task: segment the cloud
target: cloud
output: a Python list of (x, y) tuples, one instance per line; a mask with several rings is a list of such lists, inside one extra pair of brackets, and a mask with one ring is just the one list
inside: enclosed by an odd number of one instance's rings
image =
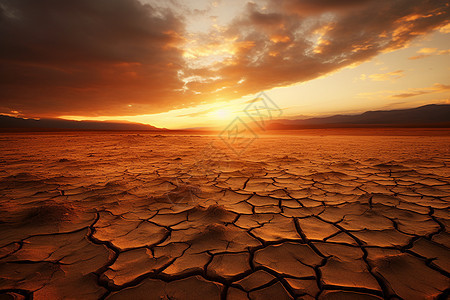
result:
[(420, 95), (436, 93), (444, 92), (450, 90), (450, 85), (446, 85), (437, 83), (432, 86), (427, 88), (421, 89), (411, 89), (407, 91), (395, 94), (390, 97), (394, 98), (407, 98), (416, 96)]
[(450, 33), (450, 23), (448, 23), (443, 26), (439, 28), (439, 31), (442, 33)]
[(182, 22), (168, 10), (158, 10), (149, 5), (142, 5), (138, 0), (72, 0), (62, 1), (44, 0), (40, 1), (26, 0), (0, 0), (0, 35), (2, 39), (0, 50), (0, 107), (4, 110), (10, 109), (20, 111), (26, 115), (42, 115), (46, 116), (69, 115), (104, 115), (135, 114), (140, 110), (157, 110), (179, 104), (171, 90), (183, 87), (183, 82), (177, 77), (177, 71), (183, 67), (184, 61), (177, 45), (182, 42), (183, 28)]
[(422, 48), (418, 51), (417, 52), (417, 53), (424, 54), (428, 54), (435, 53), (437, 50), (437, 48)]
[(216, 107), (212, 107), (212, 108), (207, 109), (197, 112), (190, 113), (178, 115), (178, 117), (196, 117), (205, 115), (214, 111), (218, 109)]
[(450, 54), (450, 49), (444, 50), (439, 50), (439, 52), (437, 48), (423, 48), (416, 52), (420, 55), (409, 57), (410, 60), (414, 60), (423, 58), (428, 57), (434, 55), (443, 55)]
[(439, 83), (436, 83), (431, 86), (423, 88), (412, 88), (405, 90), (381, 90), (374, 92), (367, 92), (358, 94), (359, 98), (366, 99), (376, 99), (385, 98), (390, 97), (388, 98), (402, 99), (421, 95), (438, 93), (442, 93), (450, 91), (450, 85), (443, 84)]
[[(210, 69), (221, 75), (221, 80), (214, 82), (219, 86), (225, 86), (243, 75), (247, 78), (246, 83), (237, 88), (229, 89), (229, 95), (224, 91), (221, 95), (230, 97), (247, 94), (317, 78), (346, 66), (365, 61), (381, 53), (407, 46), (412, 39), (442, 26), (449, 17), (449, 8), (444, 1), (420, 1), (416, 0), (378, 1), (348, 1), (340, 5), (327, 1), (312, 2), (308, 1), (278, 1), (272, 0), (265, 10), (254, 3), (249, 3), (245, 12), (234, 20), (224, 33), (224, 37), (234, 39), (235, 43), (244, 43), (252, 46), (235, 49), (231, 58), (215, 64), (213, 68), (200, 68), (190, 71), (201, 76), (208, 76)], [(297, 3), (319, 6), (308, 12), (300, 12), (288, 7)], [(399, 72), (389, 77), (400, 77)], [(272, 37), (283, 37), (283, 43), (278, 39)], [(231, 94), (234, 89), (237, 94)]]
[[(284, 1), (276, 1), (281, 2), (282, 7), (287, 11), (292, 11), (299, 14), (304, 15), (308, 15), (316, 13), (322, 13), (332, 11), (340, 11), (363, 7), (363, 6), (369, 4), (367, 3), (375, 1), (373, 0), (342, 0), (338, 1), (332, 0), (288, 0)], [(272, 1), (274, 4), (275, 0)]]
[(374, 81), (393, 81), (404, 76), (404, 71), (402, 70), (398, 70), (396, 71), (389, 72), (387, 73), (373, 74), (366, 76), (369, 78)]
[(186, 31), (186, 18), (195, 17), (195, 13), (183, 15), (175, 10), (176, 5), (164, 8), (154, 5), (145, 5), (137, 0), (39, 0), (0, 0), (0, 35), (2, 39), (0, 50), (0, 112), (18, 111), (25, 116), (40, 116), (51, 117), (63, 115), (94, 116), (132, 115), (156, 113), (213, 101), (235, 99), (264, 90), (313, 79), (337, 70), (369, 59), (380, 53), (404, 47), (414, 38), (444, 26), (450, 17), (447, 0), (395, 0), (391, 1), (357, 0), (332, 1), (328, 0), (269, 0), (264, 7), (252, 2), (226, 26), (216, 26), (208, 33), (198, 34)]

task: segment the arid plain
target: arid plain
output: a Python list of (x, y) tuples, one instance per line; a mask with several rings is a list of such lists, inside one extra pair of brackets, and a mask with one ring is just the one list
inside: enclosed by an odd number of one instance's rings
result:
[(450, 237), (448, 230), (450, 223), (450, 135), (435, 136), (401, 135), (301, 135), (260, 137), (237, 155), (215, 136), (171, 135), (124, 133), (49, 133), (45, 134), (9, 134), (0, 136), (0, 299), (342, 299), (447, 299), (450, 285)]

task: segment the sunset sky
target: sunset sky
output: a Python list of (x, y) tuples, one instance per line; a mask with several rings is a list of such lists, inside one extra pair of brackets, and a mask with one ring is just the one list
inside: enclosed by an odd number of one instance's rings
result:
[(225, 0), (166, 1), (138, 0), (0, 0), (0, 114), (32, 118), (57, 117), (79, 120), (120, 120), (145, 123), (164, 128), (190, 128), (204, 126), (224, 126), (233, 118), (242, 114), (245, 107), (259, 92), (264, 91), (282, 109), (284, 118), (329, 115), (339, 113), (356, 113), (368, 110), (408, 108), (431, 103), (450, 103), (450, 5), (448, 1), (434, 0), (399, 0), (387, 1), (365, 0), (271, 0), (261, 1)]

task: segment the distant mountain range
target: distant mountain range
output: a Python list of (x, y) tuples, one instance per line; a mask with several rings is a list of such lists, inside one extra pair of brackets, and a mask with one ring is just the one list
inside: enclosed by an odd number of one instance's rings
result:
[(122, 130), (126, 131), (128, 130), (133, 131), (137, 130), (154, 131), (160, 131), (167, 130), (144, 124), (127, 122), (105, 121), (77, 121), (54, 118), (32, 119), (27, 119), (8, 116), (0, 115), (0, 131), (47, 131), (70, 130)]
[[(303, 119), (284, 119), (274, 120), (267, 123), (266, 130), (287, 130), (304, 129), (327, 128), (363, 128), (372, 127), (376, 128), (391, 127), (411, 127), (415, 128), (424, 127), (450, 128), (450, 105), (446, 104), (438, 105), (432, 104), (410, 109), (370, 111), (356, 115), (337, 115), (326, 117)], [(70, 130), (90, 130), (157, 131), (167, 131), (167, 129), (139, 123), (112, 121), (78, 121), (52, 118), (34, 119), (27, 119), (8, 116), (0, 115), (0, 131), (6, 132), (23, 131), (47, 131)], [(202, 130), (207, 131), (212, 129), (205, 128)]]
[(388, 110), (370, 111), (356, 115), (337, 115), (326, 117), (303, 119), (292, 119), (294, 120), (282, 119), (276, 120), (269, 122), (266, 129), (271, 130), (288, 130), (314, 128), (349, 128), (372, 127), (438, 127), (445, 128), (450, 127), (450, 105), (446, 104), (439, 105), (432, 104), (410, 109)]

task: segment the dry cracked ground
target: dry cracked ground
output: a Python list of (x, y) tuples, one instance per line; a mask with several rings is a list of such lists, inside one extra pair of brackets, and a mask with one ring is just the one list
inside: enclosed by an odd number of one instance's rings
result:
[(85, 134), (2, 135), (0, 139), (0, 299), (322, 299), (445, 299), (449, 296), (450, 254), (449, 216), (450, 190), (450, 137), (387, 136), (316, 136), (266, 137), (258, 139), (239, 156), (232, 154), (218, 138), (205, 136), (169, 136), (146, 134)]

